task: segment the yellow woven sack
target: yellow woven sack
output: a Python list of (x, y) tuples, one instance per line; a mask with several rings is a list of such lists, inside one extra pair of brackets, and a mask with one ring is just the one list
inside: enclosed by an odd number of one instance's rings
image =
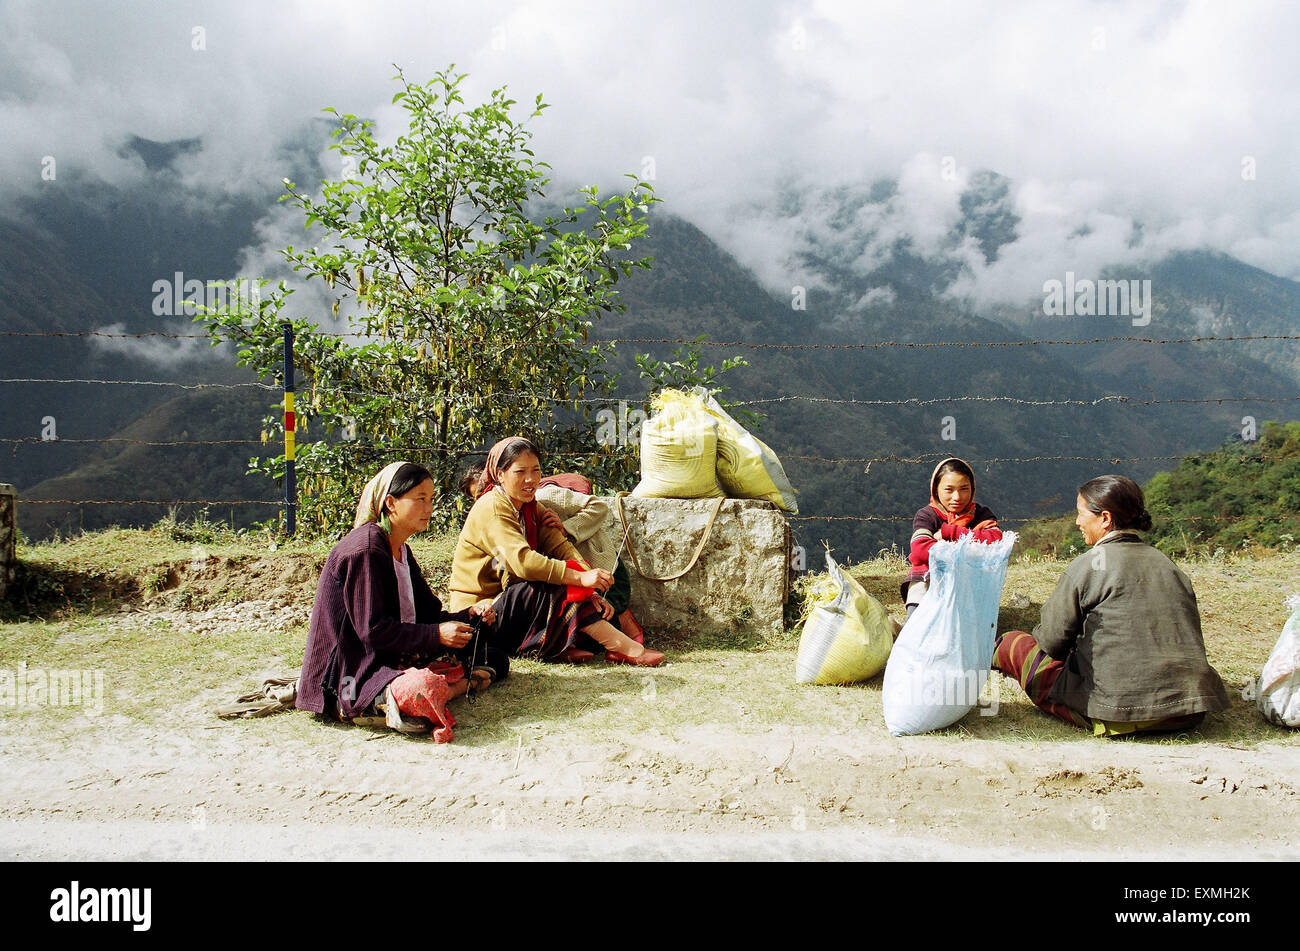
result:
[(652, 416), (641, 424), (641, 480), (632, 492), (633, 496), (670, 498), (718, 498), (724, 495), (716, 477), (717, 421), (703, 407), (697, 398), (672, 389), (664, 389), (652, 402)]
[(796, 491), (791, 484), (778, 457), (767, 445), (740, 426), (704, 388), (696, 387), (687, 394), (696, 397), (703, 410), (717, 421), (717, 480), (729, 497), (768, 500), (790, 514), (797, 514)]
[(810, 593), (810, 601), (814, 606), (803, 626), (796, 658), (795, 679), (797, 683), (826, 684), (847, 684), (869, 679), (884, 669), (892, 648), (895, 626), (882, 605), (865, 591), (859, 583), (840, 569), (828, 552), (826, 556), (829, 576), (814, 586)]

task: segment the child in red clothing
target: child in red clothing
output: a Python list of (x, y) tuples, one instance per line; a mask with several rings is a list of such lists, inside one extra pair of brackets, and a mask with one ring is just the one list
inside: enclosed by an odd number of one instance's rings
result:
[(988, 508), (974, 503), (975, 476), (972, 469), (964, 460), (950, 456), (935, 467), (930, 480), (930, 503), (916, 513), (910, 544), (909, 557), (911, 571), (900, 587), (909, 619), (928, 589), (929, 574), (928, 557), (930, 547), (939, 539), (953, 541), (970, 532), (978, 542), (993, 542), (1001, 539), (1002, 535), (994, 515)]

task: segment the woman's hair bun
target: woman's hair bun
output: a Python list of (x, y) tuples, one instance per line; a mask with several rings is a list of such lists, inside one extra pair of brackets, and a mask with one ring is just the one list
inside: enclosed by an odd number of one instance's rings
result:
[(1152, 525), (1151, 516), (1145, 508), (1144, 495), (1141, 488), (1131, 479), (1121, 475), (1111, 474), (1094, 478), (1080, 486), (1078, 491), (1089, 510), (1098, 515), (1105, 511), (1111, 512), (1113, 528), (1121, 530), (1133, 528), (1142, 531), (1148, 531)]

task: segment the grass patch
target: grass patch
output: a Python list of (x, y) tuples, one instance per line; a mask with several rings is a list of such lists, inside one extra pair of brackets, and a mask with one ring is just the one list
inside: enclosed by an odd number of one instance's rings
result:
[[(32, 616), (11, 604), (0, 628), (0, 668), (92, 669), (104, 671), (105, 711), (162, 727), (181, 705), (201, 723), (210, 706), (256, 688), (260, 673), (299, 667), (307, 633), (305, 624), (242, 623), (199, 635), (183, 613), (122, 612), (123, 604), (184, 593), (200, 577), (208, 586), (195, 605), (237, 604), (262, 590), (244, 568), (271, 569), (299, 558), (322, 564), (330, 546), (324, 543), (280, 543), (272, 553), (266, 540), (239, 535), (202, 544), (206, 568), (172, 590), (173, 575), (193, 562), (195, 544), (156, 529), (101, 531), (55, 544), (24, 546), (19, 553), (30, 578), (45, 578), (47, 615)], [(577, 668), (517, 659), (511, 677), (470, 707), (457, 700), (458, 743), (507, 748), (545, 733), (562, 733), (576, 742), (616, 742), (630, 732), (706, 727), (743, 732), (790, 726), (884, 735), (880, 677), (847, 687), (800, 686), (792, 681), (799, 629), (790, 627), (778, 633), (742, 628), (722, 635), (649, 639), (669, 652), (670, 665), (652, 671), (595, 664)], [(1300, 733), (1270, 726), (1239, 696), (1242, 681), (1257, 675), (1287, 620), (1283, 597), (1300, 588), (1300, 553), (1227, 554), (1179, 562), (1198, 592), (1209, 659), (1223, 677), (1233, 705), (1193, 735), (1132, 741), (1163, 744), (1200, 741), (1248, 747), (1265, 741), (1300, 746)], [(1024, 746), (1048, 742), (1100, 742), (1037, 711), (1011, 679), (998, 679), (996, 716), (971, 715), (936, 737), (995, 740)], [(1009, 566), (998, 630), (1032, 629), (1068, 561), (1035, 556)], [(847, 568), (899, 620), (903, 616), (897, 586), (907, 567), (900, 557), (887, 553)], [(336, 743), (334, 730), (303, 714), (241, 723), (234, 728), (311, 745)], [(444, 588), (456, 536), (417, 538), (412, 546), (434, 589)], [(78, 711), (48, 706), (5, 711), (5, 716), (57, 733), (71, 729)], [(309, 604), (314, 577), (293, 589), (300, 609)]]
[[(152, 722), (174, 715), (176, 705), (185, 705), (196, 694), (208, 688), (232, 694), (227, 700), (244, 691), (252, 673), (268, 667), (290, 671), (301, 665), (306, 631), (300, 626), (279, 629), (255, 625), (230, 629), (223, 633), (198, 634), (181, 624), (143, 614), (74, 617), (56, 622), (27, 622), (4, 625), (0, 651), (0, 668), (14, 670), (25, 662), (29, 669), (103, 671), (103, 712), (123, 715), (142, 722)], [(6, 718), (25, 717), (37, 724), (81, 712), (74, 708), (34, 705), (5, 711)]]
[(86, 533), (64, 540), (19, 545), (14, 581), (4, 602), (0, 604), (0, 621), (64, 618), (115, 611), (122, 605), (154, 597), (179, 585), (183, 575), (220, 569), (236, 574), (240, 566), (255, 558), (296, 555), (323, 562), (331, 546), (324, 542), (278, 541), (224, 530), (207, 542), (196, 541), (171, 529), (165, 521), (149, 529), (115, 529)]

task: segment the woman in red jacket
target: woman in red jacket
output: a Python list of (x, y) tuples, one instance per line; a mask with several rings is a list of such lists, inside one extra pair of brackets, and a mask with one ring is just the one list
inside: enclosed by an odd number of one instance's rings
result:
[(935, 467), (930, 480), (930, 503), (916, 513), (910, 544), (909, 557), (911, 571), (900, 587), (909, 619), (928, 589), (929, 573), (928, 557), (930, 547), (938, 540), (954, 541), (969, 532), (979, 542), (1000, 541), (1002, 534), (991, 510), (974, 502), (975, 478), (972, 468), (965, 461), (955, 457), (948, 457)]

